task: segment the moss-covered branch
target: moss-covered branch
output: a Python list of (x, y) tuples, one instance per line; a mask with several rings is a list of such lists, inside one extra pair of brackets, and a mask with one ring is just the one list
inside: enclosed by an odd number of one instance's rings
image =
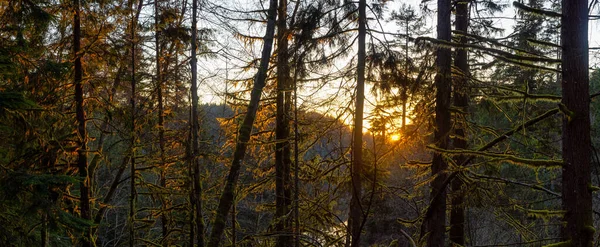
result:
[(525, 5), (516, 1), (514, 1), (513, 4), (515, 7), (522, 11), (539, 15), (550, 17), (556, 17), (560, 18), (562, 15), (559, 13), (551, 11), (535, 8)]
[(433, 145), (428, 145), (427, 147), (438, 152), (453, 155), (467, 155), (479, 157), (494, 158), (501, 160), (508, 161), (517, 164), (524, 164), (536, 167), (556, 167), (564, 165), (562, 160), (551, 160), (533, 159), (518, 157), (513, 155), (500, 153), (493, 153), (481, 151), (477, 151), (462, 149), (458, 149), (450, 150), (438, 148)]
[(554, 102), (559, 101), (563, 98), (562, 97), (557, 95), (543, 94), (531, 94), (525, 91), (518, 90), (516, 89), (503, 86), (491, 86), (502, 90), (509, 91), (515, 93), (520, 94), (519, 96), (513, 95), (515, 96), (502, 96), (494, 97), (498, 100), (520, 100), (525, 99), (538, 100), (542, 100)]
[(561, 71), (554, 68), (550, 68), (536, 65), (514, 60), (509, 58), (487, 52), (484, 52), (484, 53), (494, 57), (499, 60), (508, 63), (520, 66), (526, 68), (541, 70), (547, 71), (555, 73), (560, 73)]
[(546, 188), (540, 185), (534, 184), (529, 184), (517, 181), (515, 181), (499, 177), (496, 177), (479, 174), (471, 171), (467, 170), (471, 175), (477, 178), (490, 180), (494, 180), (502, 182), (506, 184), (513, 184), (517, 185), (531, 188), (537, 190), (542, 191), (554, 196), (559, 197), (562, 195), (559, 193)]
[(561, 46), (553, 43), (540, 40), (529, 38), (531, 39), (527, 39), (527, 42), (539, 45), (541, 45), (556, 48), (561, 48)]
[(455, 48), (468, 48), (475, 49), (487, 52), (513, 60), (534, 62), (555, 63), (559, 63), (562, 61), (558, 59), (549, 58), (541, 56), (523, 56), (514, 54), (501, 50), (472, 44), (464, 43), (459, 43), (441, 40), (429, 37), (418, 37), (416, 42), (420, 42), (427, 41), (436, 45), (444, 47)]
[(508, 48), (508, 49), (531, 55), (541, 57), (545, 57), (527, 50), (516, 47), (510, 46), (499, 42), (495, 39), (493, 39), (486, 37), (481, 36), (460, 31), (456, 30), (451, 31), (460, 36), (464, 36), (475, 40), (489, 43), (493, 45)]
[[(521, 130), (528, 127), (533, 125), (557, 113), (558, 113), (559, 109), (558, 108), (554, 108), (520, 125), (516, 127), (511, 130), (504, 133), (493, 140), (489, 142), (485, 145), (477, 149), (477, 151), (484, 151), (492, 147), (508, 138), (508, 137)], [(471, 158), (465, 162), (469, 162), (473, 159)]]

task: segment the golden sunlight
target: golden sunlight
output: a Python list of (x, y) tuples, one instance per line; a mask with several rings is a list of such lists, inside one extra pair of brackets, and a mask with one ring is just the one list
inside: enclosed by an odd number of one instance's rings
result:
[(393, 135), (389, 135), (391, 136), (389, 137), (391, 141), (399, 141), (401, 139), (401, 135), (399, 134), (391, 134)]

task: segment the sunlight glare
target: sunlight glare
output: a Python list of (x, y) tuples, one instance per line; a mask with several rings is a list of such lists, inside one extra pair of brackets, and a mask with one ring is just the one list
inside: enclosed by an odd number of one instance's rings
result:
[(394, 134), (390, 135), (390, 140), (393, 141), (399, 141), (401, 138), (402, 137), (398, 134)]

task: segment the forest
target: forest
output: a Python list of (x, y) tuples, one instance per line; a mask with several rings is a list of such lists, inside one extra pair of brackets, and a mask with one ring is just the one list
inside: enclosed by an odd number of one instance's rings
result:
[(599, 32), (600, 6), (597, 0), (225, 0), (0, 0), (0, 246), (199, 246), (267, 246), (286, 247), (315, 246), (372, 247), (512, 246), (585, 247), (600, 246), (600, 153), (600, 41)]

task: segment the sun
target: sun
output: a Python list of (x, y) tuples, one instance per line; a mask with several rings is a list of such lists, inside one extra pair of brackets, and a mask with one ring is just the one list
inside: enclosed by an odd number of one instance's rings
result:
[(402, 137), (398, 134), (394, 134), (390, 135), (390, 140), (393, 141), (399, 141), (401, 138)]

